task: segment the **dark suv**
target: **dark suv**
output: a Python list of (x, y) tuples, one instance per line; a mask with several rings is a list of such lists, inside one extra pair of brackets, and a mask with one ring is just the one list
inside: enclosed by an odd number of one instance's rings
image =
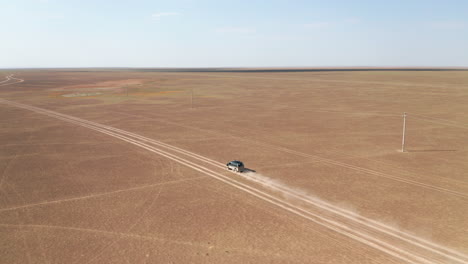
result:
[(243, 172), (244, 170), (244, 165), (241, 161), (233, 160), (235, 161), (230, 161), (230, 162), (226, 164), (228, 170), (233, 170), (235, 172)]

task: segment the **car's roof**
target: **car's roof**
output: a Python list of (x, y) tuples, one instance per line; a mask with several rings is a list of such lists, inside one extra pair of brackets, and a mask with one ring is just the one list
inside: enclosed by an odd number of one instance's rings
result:
[(235, 160), (230, 162), (231, 163), (239, 164), (239, 165), (244, 163), (240, 162), (242, 161)]

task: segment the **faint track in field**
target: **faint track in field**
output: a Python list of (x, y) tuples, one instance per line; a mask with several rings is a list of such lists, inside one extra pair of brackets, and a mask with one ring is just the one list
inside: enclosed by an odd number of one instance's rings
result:
[(254, 196), (264, 201), (277, 206), (298, 216), (327, 228), (408, 263), (428, 263), (445, 262), (449, 259), (458, 263), (468, 263), (468, 257), (460, 253), (402, 232), (397, 232), (375, 221), (371, 222), (364, 218), (358, 217), (338, 208), (302, 197), (285, 189), (273, 186), (278, 190), (286, 193), (315, 207), (314, 210), (307, 209), (275, 196), (250, 185), (226, 176), (204, 166), (181, 157), (181, 155), (204, 162), (219, 169), (219, 163), (199, 155), (164, 143), (122, 130), (78, 118), (39, 108), (4, 100), (0, 100), (3, 103), (35, 112), (97, 131), (122, 140), (139, 147), (158, 154), (216, 179)]
[(17, 159), (19, 155), (18, 154), (14, 154), (16, 155), (8, 161), (7, 164), (3, 170), (1, 175), (0, 176), (0, 190), (2, 190), (2, 188), (3, 184), (7, 177), (7, 171), (11, 164), (12, 163)]
[[(218, 132), (175, 123), (174, 122), (157, 120), (159, 122), (186, 128), (193, 129), (209, 133), (223, 135), (227, 135), (232, 138), (260, 146), (265, 148), (279, 151), (310, 159), (320, 162), (337, 166), (342, 167), (363, 173), (396, 181), (415, 186), (449, 194), (464, 198), (468, 198), (468, 195), (463, 193), (448, 189), (428, 184), (413, 180), (403, 178), (385, 173), (338, 161), (298, 151), (292, 150), (284, 147), (276, 146), (268, 143), (260, 142), (262, 141), (248, 139)], [(125, 114), (131, 116), (139, 116), (130, 114), (119, 112), (121, 114)]]
[[(148, 240), (152, 240), (166, 243), (167, 242), (183, 245), (193, 246), (195, 244), (191, 242), (185, 242), (181, 241), (164, 239), (151, 236), (140, 235), (136, 234), (115, 232), (102, 230), (85, 228), (76, 227), (60, 226), (49, 225), (27, 224), (6, 224), (0, 223), (0, 227), (15, 228), (26, 228), (49, 229), (53, 229), (71, 231), (83, 232), (100, 234), (104, 235), (124, 237), (140, 239)], [(209, 247), (202, 244), (197, 245), (203, 247)]]
[[(149, 210), (159, 198), (161, 194), (162, 188), (162, 186), (161, 186), (158, 193), (152, 200), (149, 206), (147, 206), (145, 210), (141, 213), (139, 215), (133, 224), (130, 225), (127, 229), (125, 233), (130, 233), (133, 228), (140, 222), (142, 218), (146, 216)], [(98, 258), (109, 248), (110, 248), (118, 242), (119, 242), (119, 239), (113, 241), (106, 246), (97, 254), (87, 261), (86, 264), (90, 263), (94, 260)], [(151, 195), (147, 200), (151, 199)], [(143, 203), (142, 208), (144, 205)]]
[[(24, 228), (37, 229), (44, 229), (59, 230), (75, 232), (79, 232), (104, 235), (109, 236), (150, 241), (162, 243), (168, 243), (183, 246), (196, 247), (205, 249), (210, 250), (213, 246), (203, 243), (193, 242), (173, 239), (165, 238), (161, 238), (153, 236), (144, 235), (132, 233), (128, 233), (86, 228), (78, 227), (61, 226), (53, 225), (27, 224), (8, 224), (0, 223), (0, 227), (9, 228), (26, 229)], [(243, 252), (246, 254), (253, 254), (261, 256), (271, 256), (271, 253), (252, 249), (246, 250), (243, 248), (239, 248), (229, 247), (225, 249), (227, 249), (230, 251), (236, 251)]]
[(107, 192), (98, 193), (82, 196), (63, 199), (42, 202), (11, 207), (5, 208), (0, 208), (0, 212), (21, 209), (28, 208), (38, 206), (54, 204), (65, 202), (74, 201), (93, 198), (97, 197), (111, 195), (131, 191), (143, 189), (172, 184), (176, 184), (182, 182), (191, 181), (206, 178), (209, 176), (200, 176), (191, 178), (175, 180), (152, 184), (123, 189)]

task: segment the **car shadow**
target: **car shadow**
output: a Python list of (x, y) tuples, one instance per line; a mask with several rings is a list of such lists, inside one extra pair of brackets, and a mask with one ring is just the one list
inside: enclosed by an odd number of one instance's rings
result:
[(244, 168), (244, 172), (257, 172), (255, 170), (247, 168)]

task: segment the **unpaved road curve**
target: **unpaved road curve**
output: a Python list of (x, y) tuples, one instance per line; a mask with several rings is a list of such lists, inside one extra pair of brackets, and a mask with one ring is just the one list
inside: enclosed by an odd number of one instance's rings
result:
[[(401, 260), (407, 263), (468, 263), (468, 256), (453, 250), (407, 233), (402, 231), (396, 230), (386, 225), (370, 219), (365, 218), (328, 203), (303, 195), (286, 186), (274, 183), (268, 183), (268, 179), (252, 175), (253, 177), (227, 176), (224, 167), (221, 163), (191, 152), (130, 132), (41, 108), (0, 99), (0, 103), (28, 110), (96, 131), (121, 140), (167, 158), (220, 181), (237, 189), (241, 190), (266, 202), (277, 206), (294, 215), (298, 216), (325, 227)], [(0, 211), (11, 210), (16, 208), (5, 208)], [(284, 194), (288, 195), (286, 199)]]
[(2, 81), (0, 81), (0, 84), (3, 83), (7, 82), (11, 79), (12, 75), (13, 74), (6, 76), (6, 80)]
[[(6, 80), (0, 82), (0, 86), (12, 85), (13, 84), (24, 82), (26, 80), (22, 79), (13, 77), (14, 74), (9, 74), (11, 75), (6, 76)], [(15, 80), (15, 82), (10, 82), (11, 80)]]

